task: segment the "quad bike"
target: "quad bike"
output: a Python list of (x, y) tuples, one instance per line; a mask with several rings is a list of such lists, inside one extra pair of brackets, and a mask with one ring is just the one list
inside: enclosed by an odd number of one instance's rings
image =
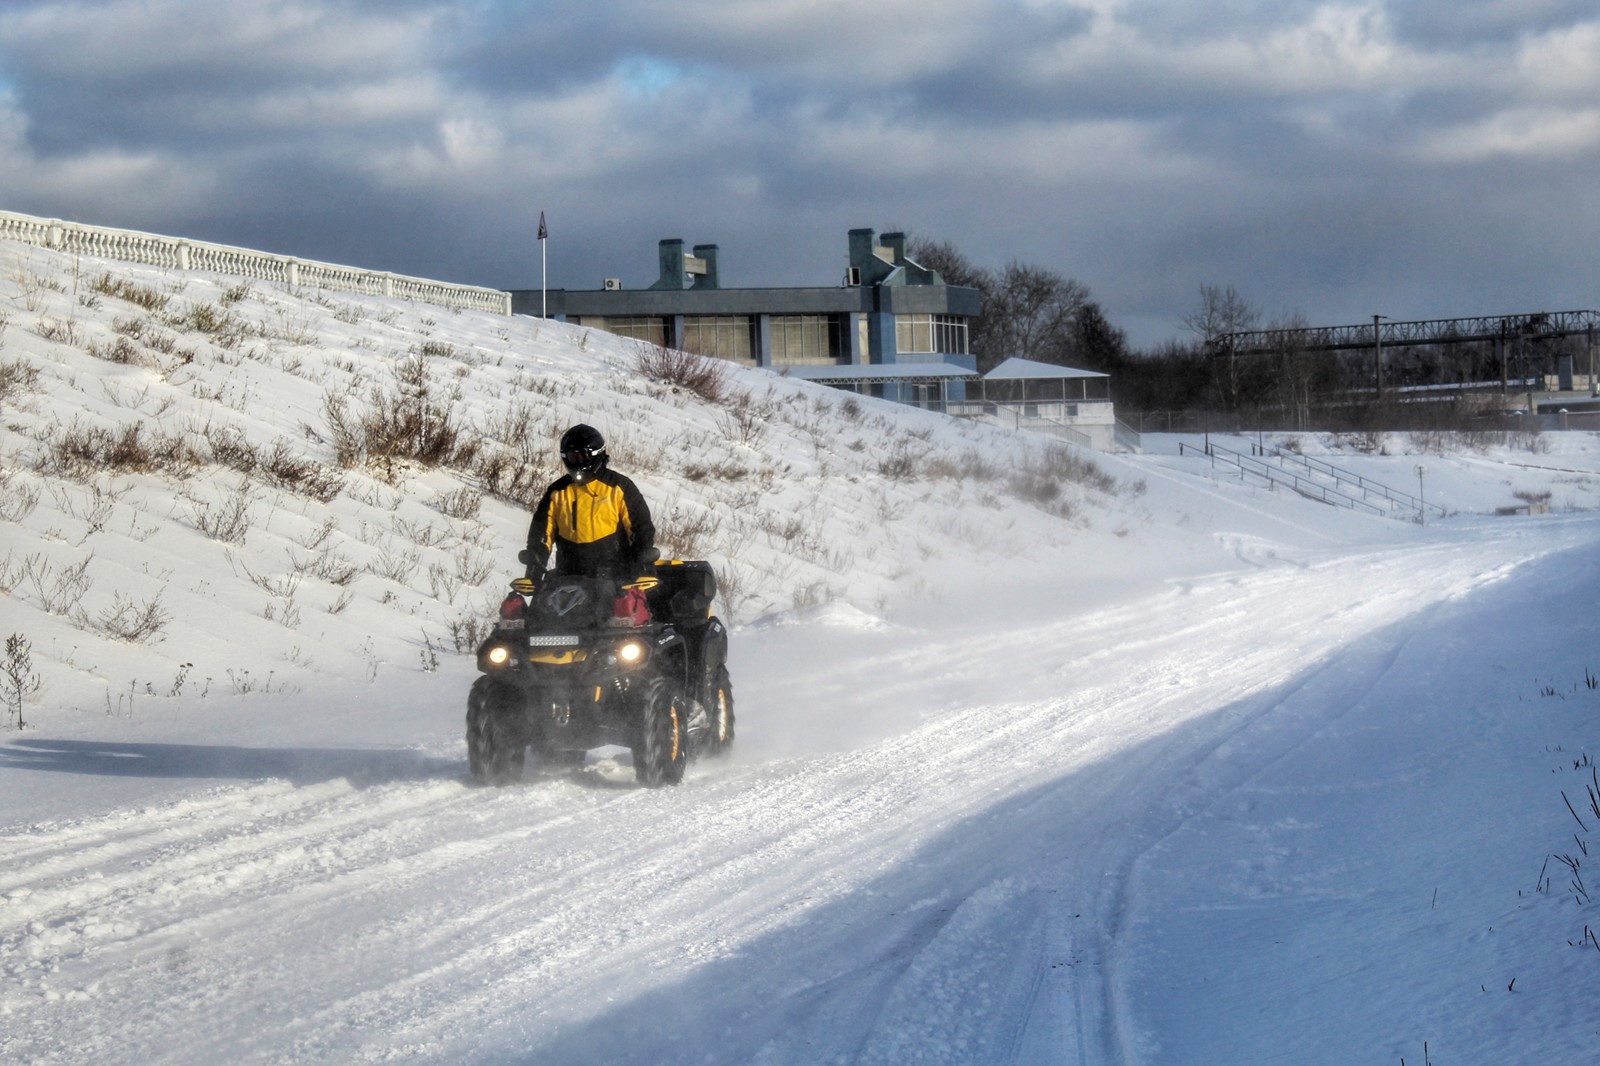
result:
[(648, 787), (680, 784), (689, 758), (727, 753), (734, 737), (733, 695), (727, 665), (727, 631), (710, 610), (717, 586), (710, 564), (700, 561), (659, 561), (633, 582), (547, 573), (542, 579), (518, 578), (501, 607), (497, 626), (476, 652), (480, 676), (469, 691), (465, 738), (473, 779), (500, 786), (520, 776), (529, 748), (541, 765), (580, 766), (587, 751), (607, 744), (630, 747), (637, 781)]

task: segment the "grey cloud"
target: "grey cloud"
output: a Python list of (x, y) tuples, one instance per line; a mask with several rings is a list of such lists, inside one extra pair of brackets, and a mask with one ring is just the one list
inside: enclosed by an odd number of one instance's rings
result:
[[(176, 0), (136, 3), (114, 0), (102, 3), (31, 4), (0, 15), (0, 61), (30, 117), (29, 140), (46, 154), (114, 145), (128, 147), (177, 147), (203, 139), (227, 152), (234, 144), (297, 138), (260, 121), (259, 104), (276, 96), (327, 94), (391, 80), (398, 74), (423, 66), (429, 26), (441, 13), (419, 4), (393, 4), (366, 14), (353, 5), (297, 0), (275, 4), (218, 4)], [(338, 124), (332, 114), (299, 123), (303, 130)]]
[(1480, 311), (1468, 302), (1543, 293), (1553, 302), (1593, 303), (1594, 195), (1588, 188), (1600, 143), (1526, 159), (1472, 148), (1484, 127), (1526, 107), (1560, 115), (1591, 106), (1581, 79), (1552, 89), (1509, 67), (1529, 35), (1595, 20), (1586, 3), (1332, 3), (1294, 0), (1218, 5), (1193, 0), (1057, 3), (1010, 0), (896, 0), (875, 4), (781, 0), (716, 4), (348, 0), (218, 3), (205, 0), (52, 1), (6, 5), (0, 22), (0, 150), (0, 205), (470, 282), (519, 286), (535, 282), (533, 226), (542, 208), (551, 220), (551, 284), (589, 287), (612, 275), (640, 285), (653, 279), (655, 240), (668, 235), (721, 244), (729, 284), (830, 284), (851, 226), (900, 227), (956, 242), (977, 262), (1033, 261), (1079, 277), (1140, 343), (1171, 335), (1202, 282), (1234, 282), (1252, 300), (1317, 318), (1352, 313), (1382, 297), (1396, 315)]
[(1504, 52), (1523, 36), (1553, 29), (1596, 18), (1592, 0), (1463, 0), (1454, 4), (1397, 4), (1392, 6), (1391, 19), (1405, 39), (1447, 47), (1482, 46)]

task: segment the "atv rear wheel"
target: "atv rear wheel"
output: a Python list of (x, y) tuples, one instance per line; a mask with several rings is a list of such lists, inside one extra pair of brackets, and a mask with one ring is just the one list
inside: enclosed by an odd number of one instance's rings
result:
[(730, 676), (726, 664), (718, 667), (712, 689), (709, 695), (707, 707), (710, 720), (709, 738), (705, 745), (705, 752), (712, 757), (726, 755), (731, 748), (735, 733), (734, 703)]
[(471, 776), (477, 783), (501, 786), (520, 777), (524, 763), (526, 742), (517, 726), (516, 720), (521, 708), (521, 694), (515, 689), (488, 677), (479, 677), (470, 690), (466, 723), (466, 739)]
[(687, 739), (684, 727), (687, 700), (680, 686), (666, 678), (657, 678), (649, 682), (641, 702), (641, 716), (639, 738), (632, 750), (636, 780), (647, 787), (680, 784), (687, 761)]

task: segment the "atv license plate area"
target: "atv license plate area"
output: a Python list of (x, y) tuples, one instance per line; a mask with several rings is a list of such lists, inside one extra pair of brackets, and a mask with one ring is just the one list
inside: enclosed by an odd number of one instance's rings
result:
[(538, 634), (527, 636), (527, 643), (530, 648), (565, 648), (576, 647), (581, 644), (581, 639), (574, 635), (554, 635)]

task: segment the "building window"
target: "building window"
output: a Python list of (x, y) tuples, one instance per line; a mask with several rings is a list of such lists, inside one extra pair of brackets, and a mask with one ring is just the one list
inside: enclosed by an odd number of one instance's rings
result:
[(573, 320), (576, 325), (600, 329), (617, 335), (636, 339), (658, 346), (667, 346), (667, 319), (660, 316), (576, 316)]
[(902, 353), (968, 354), (968, 329), (966, 319), (958, 316), (923, 314), (896, 315), (896, 347)]
[(683, 320), (683, 349), (703, 355), (754, 365), (754, 325), (752, 317), (747, 315), (723, 315), (719, 316), (685, 316)]
[(773, 315), (770, 320), (771, 360), (774, 364), (834, 364), (841, 361), (841, 326), (838, 315)]

